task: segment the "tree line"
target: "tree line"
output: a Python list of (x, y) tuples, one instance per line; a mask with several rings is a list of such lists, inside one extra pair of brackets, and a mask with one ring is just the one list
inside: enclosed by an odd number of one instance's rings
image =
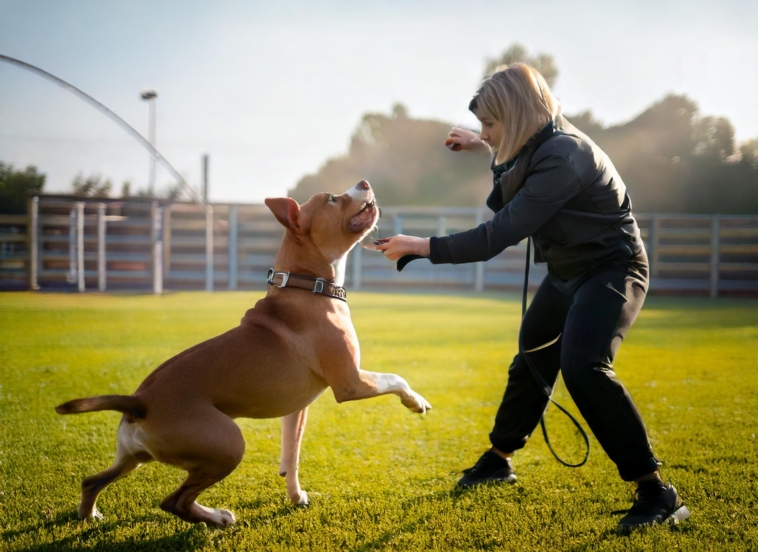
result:
[[(669, 94), (629, 121), (622, 124), (607, 126), (595, 119), (591, 111), (564, 115), (570, 122), (594, 141), (608, 154), (628, 188), (636, 212), (653, 212), (723, 214), (758, 214), (758, 138), (736, 145), (733, 126), (726, 118), (703, 116), (694, 101), (686, 96)], [(370, 181), (382, 204), (392, 205), (482, 206), (492, 187), (489, 159), (478, 154), (449, 152), (442, 144), (452, 126), (450, 122), (411, 118), (405, 106), (397, 103), (389, 114), (366, 113), (354, 132), (346, 154), (328, 160), (316, 173), (304, 176), (290, 191), (291, 196), (302, 202), (318, 191), (339, 192), (349, 183), (365, 179)], [(513, 45), (498, 59), (487, 61), (485, 76), (502, 64), (524, 61), (540, 70), (552, 86), (559, 75), (551, 56), (545, 53), (532, 56), (520, 45)]]
[[(17, 169), (11, 164), (0, 162), (0, 214), (24, 214), (27, 210), (27, 202), (30, 197), (44, 193), (44, 188), (46, 177), (45, 173), (40, 173), (37, 167), (33, 165), (28, 166), (24, 169)], [(80, 197), (105, 198), (110, 197), (113, 187), (112, 180), (100, 174), (94, 174), (87, 176), (80, 173), (70, 182), (70, 194)], [(175, 201), (180, 199), (182, 195), (182, 186), (178, 183), (169, 186), (157, 193), (151, 194), (145, 189), (132, 189), (131, 181), (126, 181), (122, 184), (119, 197), (124, 199), (132, 197), (145, 198), (160, 198)]]

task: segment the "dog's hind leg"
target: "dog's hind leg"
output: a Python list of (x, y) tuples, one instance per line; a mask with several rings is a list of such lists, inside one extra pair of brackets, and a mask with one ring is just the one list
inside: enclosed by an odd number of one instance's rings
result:
[(306, 492), (301, 490), (298, 478), (298, 470), (300, 449), (307, 419), (308, 407), (282, 418), (282, 450), (280, 468), (280, 475), (285, 476), (288, 495), (294, 504), (303, 506), (308, 505), (308, 497)]
[(140, 430), (137, 426), (122, 420), (118, 432), (118, 440), (116, 458), (114, 464), (104, 471), (88, 477), (82, 481), (82, 493), (77, 516), (81, 519), (94, 518), (101, 518), (102, 516), (96, 507), (96, 501), (99, 494), (106, 486), (127, 475), (142, 464), (152, 460), (150, 454), (136, 446), (134, 442), (134, 432)]
[(193, 523), (203, 522), (218, 527), (224, 527), (233, 524), (235, 520), (234, 515), (229, 510), (208, 508), (194, 502), (202, 491), (223, 479), (235, 469), (241, 460), (244, 452), (244, 441), (240, 429), (230, 418), (214, 408), (204, 413), (204, 417), (187, 420), (179, 427), (163, 428), (172, 441), (172, 451), (157, 455), (157, 459), (184, 468), (188, 473), (188, 477), (179, 488), (162, 501), (160, 508), (176, 515), (186, 521)]
[(97, 518), (101, 518), (102, 516), (96, 507), (96, 501), (99, 494), (107, 485), (123, 477), (135, 469), (140, 466), (140, 461), (129, 455), (117, 459), (115, 463), (107, 469), (101, 472), (86, 478), (82, 481), (82, 492), (81, 499), (78, 510), (78, 519)]

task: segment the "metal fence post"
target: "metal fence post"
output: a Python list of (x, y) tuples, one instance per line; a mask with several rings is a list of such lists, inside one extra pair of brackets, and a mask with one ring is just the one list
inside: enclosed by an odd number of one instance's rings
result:
[(352, 251), (352, 260), (353, 264), (352, 269), (352, 287), (357, 290), (361, 288), (362, 272), (362, 247), (359, 243)]
[(397, 214), (395, 218), (394, 225), (394, 231), (395, 235), (401, 234), (402, 232), (403, 226), (403, 222), (401, 214)]
[(651, 277), (658, 277), (659, 254), (660, 228), (660, 220), (657, 214), (653, 214), (651, 218), (649, 234), (649, 239), (648, 237), (650, 251), (649, 256), (650, 271)]
[(29, 200), (28, 242), (29, 264), (29, 289), (34, 290), (39, 290), (38, 277), (39, 255), (38, 250), (39, 197), (35, 196)]
[[(475, 283), (474, 288), (475, 292), (482, 292), (484, 287), (484, 280), (485, 262), (480, 262), (475, 264)], [(476, 211), (476, 218), (475, 223), (478, 227), (483, 221), (483, 214), (482, 209), (478, 208)]]
[(69, 216), (69, 271), (66, 277), (66, 282), (70, 284), (74, 283), (76, 280), (76, 240), (77, 218), (77, 211), (75, 206), (71, 208)]
[(718, 215), (714, 215), (711, 222), (711, 248), (710, 271), (710, 297), (715, 299), (718, 295), (719, 285), (720, 243), (720, 218)]
[(77, 226), (76, 230), (77, 238), (77, 273), (78, 292), (84, 292), (85, 290), (84, 255), (84, 212), (85, 202), (77, 202), (76, 206), (77, 218)]
[(231, 205), (229, 210), (228, 229), (228, 290), (236, 290), (238, 286), (238, 205)]
[(151, 234), (153, 263), (153, 294), (162, 294), (163, 290), (163, 230), (162, 226), (163, 222), (163, 209), (157, 201), (153, 201), (151, 205), (152, 230)]
[(97, 222), (97, 247), (98, 269), (98, 287), (99, 291), (106, 291), (106, 248), (105, 244), (106, 228), (106, 223), (105, 219), (106, 211), (106, 203), (98, 203)]
[(443, 236), (447, 234), (446, 225), (446, 220), (444, 215), (438, 218), (438, 223), (437, 236)]
[(163, 218), (162, 222), (163, 228), (163, 241), (162, 245), (163, 253), (163, 280), (165, 285), (166, 280), (170, 279), (171, 265), (171, 218), (172, 204), (168, 204), (163, 207)]
[(213, 207), (210, 205), (206, 205), (206, 291), (212, 292), (214, 288), (214, 264), (213, 221)]

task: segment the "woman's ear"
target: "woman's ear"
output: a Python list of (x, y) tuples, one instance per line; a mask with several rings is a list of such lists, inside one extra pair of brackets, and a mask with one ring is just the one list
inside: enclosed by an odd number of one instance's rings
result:
[(298, 232), (300, 228), (299, 222), (300, 206), (294, 199), (286, 197), (278, 198), (266, 198), (265, 203), (280, 223), (286, 228), (294, 232)]

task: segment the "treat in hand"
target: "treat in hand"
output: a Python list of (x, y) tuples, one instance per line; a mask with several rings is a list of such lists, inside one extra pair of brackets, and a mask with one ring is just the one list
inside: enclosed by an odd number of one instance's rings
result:
[(385, 238), (381, 239), (373, 240), (373, 243), (369, 242), (367, 243), (361, 242), (361, 247), (371, 250), (378, 251), (377, 246), (382, 245), (388, 242), (390, 238)]
[(455, 142), (449, 138), (445, 140), (444, 145), (448, 147), (450, 150), (455, 151), (459, 151), (462, 149), (460, 144)]

